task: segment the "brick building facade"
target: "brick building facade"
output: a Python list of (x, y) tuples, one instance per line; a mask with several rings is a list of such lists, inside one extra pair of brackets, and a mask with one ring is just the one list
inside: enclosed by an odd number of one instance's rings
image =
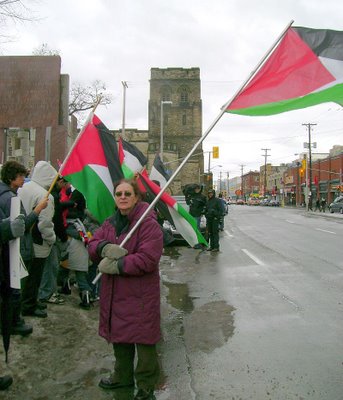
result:
[(55, 167), (58, 159), (63, 159), (67, 151), (69, 88), (69, 75), (61, 75), (61, 60), (59, 56), (1, 56), (0, 61), (0, 131), (1, 135), (0, 144), (1, 163), (9, 159), (15, 159), (30, 168), (39, 160), (49, 160)]

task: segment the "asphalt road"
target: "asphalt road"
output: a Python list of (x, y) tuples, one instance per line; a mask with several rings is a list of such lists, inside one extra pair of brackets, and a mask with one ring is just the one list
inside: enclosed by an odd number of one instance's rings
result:
[[(225, 231), (221, 233), (221, 252), (213, 253), (177, 246), (166, 248), (161, 261), (162, 340), (159, 349), (163, 374), (156, 394), (157, 400), (298, 400), (302, 399), (343, 400), (343, 299), (343, 259), (342, 254), (343, 216), (337, 215), (307, 213), (303, 210), (240, 206), (231, 206), (225, 221)], [(6, 400), (48, 400), (59, 399), (82, 400), (132, 400), (132, 393), (102, 391), (97, 385), (101, 377), (107, 375), (113, 367), (112, 347), (97, 335), (98, 304), (88, 311), (80, 309), (77, 289), (73, 288), (72, 296), (67, 296), (64, 306), (48, 305), (48, 318), (43, 320), (26, 318), (34, 327), (34, 333), (26, 338), (12, 337), (9, 365), (3, 366), (4, 354), (0, 348), (0, 375), (6, 372), (13, 374), (14, 384), (9, 390), (0, 394), (0, 398)]]
[(192, 249), (182, 249), (174, 260), (165, 260), (166, 265), (162, 268), (164, 284), (170, 279), (173, 292), (179, 291), (179, 296), (175, 293), (166, 301), (174, 305), (170, 312), (175, 312), (173, 328), (166, 338), (163, 364), (169, 375), (165, 396), (161, 393), (159, 399), (188, 399), (209, 400), (246, 399), (263, 400), (305, 399), (332, 400), (343, 399), (343, 315), (343, 261), (342, 252), (343, 220), (341, 215), (323, 215), (292, 209), (262, 207), (232, 206), (225, 222), (225, 230), (221, 235), (221, 253), (196, 252)]

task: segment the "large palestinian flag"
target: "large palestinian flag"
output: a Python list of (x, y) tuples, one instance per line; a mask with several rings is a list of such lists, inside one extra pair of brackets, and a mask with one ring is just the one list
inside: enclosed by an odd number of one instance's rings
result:
[[(164, 192), (156, 204), (156, 207), (161, 215), (173, 225), (187, 242), (191, 246), (193, 247), (198, 244), (208, 245), (205, 239), (199, 230), (198, 231), (196, 220), (171, 196), (168, 193)], [(141, 190), (146, 195), (146, 200), (150, 203), (154, 200), (157, 194), (161, 191), (160, 187), (149, 179), (146, 171), (143, 171), (139, 176), (138, 182)]]
[(335, 102), (343, 106), (343, 32), (323, 29), (313, 29), (302, 27), (291, 27), (287, 31), (270, 56), (257, 73), (247, 85), (228, 106), (226, 111), (231, 113), (254, 116), (276, 114), (292, 110), (304, 108), (326, 102)]
[(83, 130), (78, 137), (71, 151), (61, 166), (59, 173), (63, 176), (78, 190), (84, 195), (89, 210), (98, 220), (101, 223), (114, 213), (115, 205), (113, 193), (113, 182), (123, 178), (123, 175), (119, 160), (117, 145), (115, 138), (96, 115), (91, 115), (89, 121), (85, 126)]

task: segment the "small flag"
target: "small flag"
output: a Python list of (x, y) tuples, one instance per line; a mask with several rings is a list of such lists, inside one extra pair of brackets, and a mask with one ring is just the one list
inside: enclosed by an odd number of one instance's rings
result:
[(125, 178), (129, 179), (133, 178), (134, 174), (142, 171), (147, 163), (147, 159), (141, 151), (134, 145), (126, 141), (119, 137), (119, 157), (122, 170)]
[(153, 180), (158, 181), (160, 186), (164, 187), (170, 177), (169, 175), (166, 171), (163, 163), (159, 155), (157, 154), (156, 154), (152, 168), (149, 176), (151, 180)]

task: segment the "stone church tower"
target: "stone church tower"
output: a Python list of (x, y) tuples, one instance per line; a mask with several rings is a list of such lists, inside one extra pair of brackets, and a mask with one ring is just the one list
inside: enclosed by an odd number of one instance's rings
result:
[[(200, 81), (200, 68), (164, 68), (152, 68), (150, 83), (148, 156), (149, 171), (156, 153), (160, 153), (161, 135), (163, 144), (163, 161), (166, 167), (170, 172), (174, 172), (202, 135), (202, 107)], [(172, 194), (182, 194), (182, 186), (189, 183), (200, 183), (204, 169), (204, 160), (202, 146), (200, 145), (178, 175), (170, 188)], [(161, 125), (161, 115), (162, 113), (163, 129)]]

